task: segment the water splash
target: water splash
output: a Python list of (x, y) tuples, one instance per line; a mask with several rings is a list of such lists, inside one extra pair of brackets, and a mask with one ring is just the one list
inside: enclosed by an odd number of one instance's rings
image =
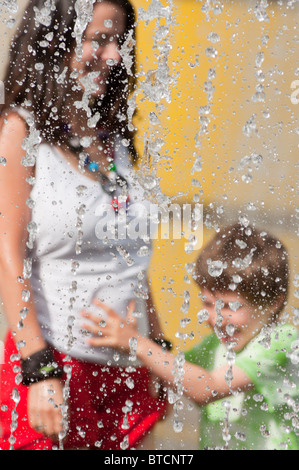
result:
[(197, 314), (197, 316), (199, 324), (203, 324), (201, 323), (206, 322), (209, 318), (209, 314), (208, 310), (204, 309), (201, 309)]
[(184, 377), (185, 356), (183, 352), (179, 352), (175, 358), (174, 363), (174, 367), (172, 373), (174, 377), (174, 389), (168, 391), (168, 399), (169, 403), (173, 405), (174, 417), (173, 424), (173, 428), (176, 433), (182, 432), (184, 427), (183, 423), (179, 418), (179, 412), (185, 407), (181, 399), (184, 393), (183, 381)]
[(137, 350), (137, 338), (133, 337), (129, 339), (129, 349), (130, 347), (129, 359), (130, 361), (135, 362), (137, 359), (137, 354), (136, 356)]
[[(67, 435), (69, 427), (69, 408), (68, 403), (70, 395), (70, 383), (72, 375), (72, 367), (70, 364), (66, 364), (63, 368), (66, 375), (66, 378), (63, 389), (63, 402), (61, 406), (62, 420), (62, 431), (58, 434), (59, 446), (59, 450), (64, 450), (64, 441)], [(69, 356), (65, 356), (64, 363), (70, 360)]]
[(27, 230), (29, 235), (28, 240), (26, 244), (29, 249), (33, 249), (34, 245), (34, 242), (37, 236), (38, 228), (37, 230), (37, 225), (34, 221), (30, 221), (27, 226)]
[(36, 7), (34, 7), (35, 19), (35, 20), (37, 28), (40, 24), (44, 26), (49, 27), (51, 24), (52, 19), (51, 16), (52, 12), (56, 9), (54, 0), (46, 0), (43, 5), (41, 9), (39, 9)]
[(38, 157), (39, 146), (42, 140), (39, 131), (35, 127), (33, 116), (29, 116), (26, 120), (29, 127), (28, 137), (25, 137), (22, 144), (22, 148), (26, 151), (26, 156), (22, 158), (22, 165), (25, 167), (33, 167), (35, 166), (37, 155)]
[(137, 298), (141, 299), (146, 300), (150, 297), (149, 296), (148, 288), (145, 281), (146, 281), (146, 272), (143, 270), (142, 270), (137, 273), (137, 285), (134, 290), (134, 294)]
[(80, 204), (80, 206), (76, 209), (77, 217), (76, 230), (77, 228), (77, 238), (75, 251), (77, 255), (81, 254), (82, 250), (83, 236), (83, 218), (85, 214), (86, 210), (86, 205), (84, 204)]
[(210, 18), (210, 13), (211, 11), (213, 15), (219, 15), (223, 10), (223, 6), (221, 2), (217, 0), (206, 0), (202, 6), (201, 9), (202, 12), (205, 13), (206, 17), (206, 21), (210, 21), (211, 17)]
[(267, 13), (267, 8), (269, 5), (268, 1), (266, 0), (259, 0), (256, 5), (254, 9), (254, 13), (259, 22), (269, 22), (269, 17)]
[(130, 31), (128, 35), (122, 45), (119, 49), (119, 53), (122, 59), (124, 65), (127, 71), (128, 75), (132, 75), (132, 71), (133, 61), (132, 53), (136, 44), (136, 41), (133, 36), (133, 31)]
[(0, 3), (0, 12), (3, 8), (6, 11), (15, 15), (18, 11), (18, 1), (16, 0), (1, 0)]
[(150, 151), (150, 143), (148, 139), (146, 139), (145, 144), (143, 155), (141, 157), (141, 161), (140, 168), (137, 173), (137, 178), (139, 183), (144, 190), (145, 197), (152, 202), (156, 204), (162, 208), (169, 206), (171, 202), (171, 198), (168, 197), (162, 192), (160, 184), (160, 179), (157, 175), (157, 171), (154, 165), (152, 155)]
[(258, 130), (257, 125), (255, 120), (256, 118), (256, 114), (253, 114), (246, 122), (243, 127), (243, 133), (246, 137), (250, 137), (253, 133), (253, 135), (258, 135)]
[(14, 445), (16, 441), (16, 439), (14, 436), (14, 432), (15, 432), (18, 426), (18, 414), (16, 410), (20, 400), (20, 396), (17, 388), (14, 388), (12, 392), (12, 399), (15, 404), (13, 411), (12, 409), (11, 418), (11, 422), (10, 429), (11, 433), (9, 438), (8, 441), (10, 445), (10, 450), (14, 450), (13, 444)]
[(229, 417), (231, 409), (231, 403), (227, 400), (222, 401), (222, 405), (225, 409), (225, 416), (222, 424), (222, 437), (225, 443), (224, 448), (224, 450), (228, 450), (229, 446), (229, 443), (231, 439), (230, 428), (230, 424)]
[(119, 244), (116, 248), (121, 257), (123, 258), (128, 266), (133, 266), (135, 262), (134, 261), (129, 252), (126, 250), (120, 245)]
[(18, 329), (22, 329), (24, 326), (24, 321), (26, 318), (29, 312), (28, 308), (24, 307), (24, 309), (23, 307), (19, 313), (19, 315), (21, 319), (18, 323), (17, 327)]
[(153, 39), (153, 53), (157, 52), (156, 56), (157, 68), (153, 70), (148, 70), (145, 74), (129, 104), (129, 114), (131, 118), (135, 109), (137, 96), (141, 93), (143, 96), (141, 102), (148, 101), (156, 104), (155, 111), (151, 111), (149, 121), (151, 126), (145, 139), (145, 145), (140, 167), (143, 171), (139, 175), (139, 181), (146, 191), (146, 197), (154, 198), (158, 204), (167, 205), (169, 201), (162, 192), (160, 186), (160, 181), (154, 168), (161, 159), (160, 152), (165, 142), (157, 133), (155, 129), (160, 123), (159, 115), (162, 109), (160, 103), (164, 101), (167, 103), (171, 103), (171, 91), (176, 82), (176, 77), (171, 76), (168, 63), (171, 47), (171, 40), (173, 20), (173, 6), (172, 1), (168, 1), (168, 6), (163, 6), (160, 0), (153, 0), (146, 11), (143, 7), (138, 9), (138, 22), (145, 22), (146, 26), (151, 21), (156, 21), (156, 26)]
[(88, 25), (92, 19), (93, 13), (93, 6), (96, 0), (76, 0), (75, 6), (75, 10), (77, 15), (74, 28), (74, 32), (77, 44), (75, 51), (77, 57), (79, 61), (82, 59), (83, 51), (82, 37)]
[[(90, 106), (90, 98), (93, 94), (97, 92), (98, 86), (94, 80), (100, 75), (100, 72), (95, 71), (93, 72), (89, 72), (86, 76), (79, 78), (84, 90), (83, 93), (82, 100), (78, 100), (74, 102), (74, 106), (78, 109), (83, 109), (86, 113), (87, 117), (91, 119), (89, 122), (90, 127), (95, 125), (95, 122), (92, 120), (96, 118), (92, 116), (92, 112)], [(96, 119), (100, 118), (97, 114)]]
[(190, 292), (187, 290), (185, 290), (184, 293), (184, 299), (183, 303), (181, 307), (181, 311), (186, 315), (188, 314), (190, 306)]
[[(202, 154), (203, 138), (207, 138), (212, 118), (211, 111), (211, 107), (215, 91), (215, 86), (213, 85), (213, 81), (216, 77), (216, 66), (214, 65), (209, 68), (207, 78), (203, 85), (203, 90), (207, 97), (207, 104), (205, 105), (201, 103), (198, 109), (198, 124), (199, 128), (194, 138), (195, 146), (195, 151), (193, 154), (195, 161), (191, 171), (192, 176), (195, 172), (199, 174), (202, 170)], [(216, 46), (221, 40), (220, 36), (217, 32), (213, 31), (208, 34), (207, 40), (213, 44), (205, 49), (205, 55), (209, 58), (212, 63), (217, 59), (219, 53)], [(220, 2), (213, 2), (213, 5), (210, 0), (207, 0), (202, 6), (201, 10), (206, 14), (206, 20), (210, 22), (210, 11), (214, 15), (218, 15), (223, 11)], [(198, 193), (193, 197), (199, 200), (203, 193), (201, 182), (198, 177), (191, 180), (191, 186), (198, 188)]]
[(22, 292), (22, 299), (24, 302), (28, 302), (30, 298), (30, 291), (28, 289), (24, 289)]

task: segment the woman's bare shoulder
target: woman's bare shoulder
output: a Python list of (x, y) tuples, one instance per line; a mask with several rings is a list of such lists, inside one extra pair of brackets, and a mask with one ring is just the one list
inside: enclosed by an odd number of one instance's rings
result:
[(7, 112), (0, 115), (0, 138), (11, 136), (9, 137), (15, 137), (24, 138), (27, 134), (28, 130), (27, 129), (27, 125), (25, 121), (16, 111), (11, 110)]
[[(8, 184), (10, 184), (10, 179), (14, 178), (19, 181), (23, 180), (33, 175), (34, 171), (33, 167), (28, 168), (23, 165), (23, 159), (26, 155), (26, 150), (24, 150), (24, 140), (28, 135), (28, 126), (24, 119), (15, 112), (10, 112), (4, 115), (0, 116), (0, 156), (6, 160), (6, 167), (5, 178)], [(13, 175), (11, 174), (10, 169), (13, 170)], [(1, 174), (3, 177), (3, 170)]]
[(9, 112), (4, 115), (0, 116), (0, 152), (2, 157), (6, 158), (7, 163), (15, 163), (21, 162), (22, 157), (26, 155), (22, 145), (24, 140), (28, 134), (28, 128), (26, 123), (23, 118), (19, 116), (17, 112)]

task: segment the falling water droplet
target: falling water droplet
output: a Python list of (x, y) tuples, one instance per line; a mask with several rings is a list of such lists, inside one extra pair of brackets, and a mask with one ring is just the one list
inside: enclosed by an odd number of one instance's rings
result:
[(206, 47), (205, 53), (207, 57), (216, 58), (218, 54), (218, 53), (217, 49), (216, 49), (212, 47), (208, 47), (207, 49)]
[(217, 15), (221, 14), (223, 10), (223, 6), (220, 4), (215, 4), (213, 8), (213, 11), (214, 15)]
[(38, 71), (43, 71), (44, 69), (44, 64), (40, 62), (41, 63), (36, 63), (35, 65), (35, 69)]
[(181, 319), (180, 321), (180, 325), (183, 329), (184, 328), (190, 323), (191, 323), (191, 319), (189, 318), (183, 318), (185, 319)]
[(212, 32), (208, 35), (207, 39), (213, 43), (216, 43), (220, 41), (220, 37), (217, 33), (213, 32)]
[(79, 267), (79, 263), (77, 261), (73, 261), (71, 267), (71, 272), (74, 274), (76, 274)]
[(9, 12), (15, 15), (18, 11), (18, 4), (17, 0), (1, 0), (0, 5), (2, 7), (3, 7)]
[(128, 377), (125, 382), (128, 388), (132, 390), (133, 389), (134, 389), (135, 384), (133, 379), (130, 377)]
[(243, 175), (242, 176), (242, 181), (248, 184), (249, 183), (251, 182), (253, 177), (252, 176), (251, 174), (245, 174)]
[[(29, 279), (31, 277), (32, 273), (32, 259), (30, 258), (28, 258), (24, 260), (23, 273), (23, 281), (25, 279)], [(21, 279), (22, 279), (22, 278), (18, 278)]]
[(181, 420), (175, 419), (173, 422), (173, 428), (175, 433), (181, 433), (183, 430), (183, 422)]
[(145, 246), (145, 245), (141, 247), (140, 248), (137, 253), (138, 256), (141, 257), (148, 256), (149, 252), (149, 250), (148, 246)]
[(246, 436), (245, 434), (240, 432), (236, 432), (235, 435), (236, 439), (241, 441), (244, 442), (246, 441)]
[(137, 349), (137, 339), (135, 337), (131, 337), (129, 340), (129, 349), (130, 347), (129, 360), (132, 361), (136, 361), (137, 357), (136, 355)]
[[(238, 301), (232, 301), (234, 302), (229, 302), (229, 306), (232, 311), (236, 312), (242, 305), (242, 303)], [(236, 281), (237, 280), (233, 281), (236, 282)], [(241, 279), (242, 281), (242, 278)]]
[(150, 190), (154, 189), (156, 187), (157, 183), (157, 182), (154, 176), (148, 175), (143, 178), (143, 185), (145, 189)]
[(116, 248), (121, 257), (125, 260), (128, 266), (133, 266), (135, 262), (134, 261), (132, 257), (130, 255), (128, 251), (123, 248), (123, 247), (119, 245)]
[(229, 336), (233, 336), (235, 330), (235, 326), (232, 324), (228, 324), (226, 327), (226, 331)]
[(261, 51), (257, 53), (256, 56), (255, 62), (257, 67), (261, 67), (262, 63), (263, 63), (265, 58), (264, 53), (265, 52)]
[(208, 270), (209, 274), (213, 277), (218, 277), (222, 274), (223, 270), (227, 267), (227, 263), (220, 260), (217, 260), (213, 261), (210, 259), (208, 259), (207, 262), (208, 266)]
[(26, 289), (25, 288), (22, 292), (22, 299), (24, 302), (28, 302), (30, 298), (30, 291)]
[(204, 309), (201, 309), (197, 314), (197, 316), (199, 324), (200, 324), (208, 320), (209, 316), (209, 314), (208, 310)]
[(129, 438), (130, 437), (126, 436), (125, 437), (121, 443), (120, 442), (120, 447), (123, 451), (124, 450), (128, 449), (129, 445)]
[(104, 24), (106, 28), (112, 28), (113, 24), (113, 21), (110, 19), (106, 19), (105, 21), (104, 19)]

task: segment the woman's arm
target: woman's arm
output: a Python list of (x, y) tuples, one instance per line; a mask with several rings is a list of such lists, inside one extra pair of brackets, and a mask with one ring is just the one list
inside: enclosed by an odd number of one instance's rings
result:
[[(134, 316), (134, 303), (129, 304), (127, 319), (123, 320), (111, 309), (98, 301), (94, 303), (106, 312), (104, 323), (102, 318), (88, 312), (84, 311), (82, 315), (93, 323), (85, 323), (83, 327), (93, 334), (89, 341), (92, 346), (97, 346), (101, 347), (105, 346), (116, 348), (123, 351), (130, 351), (130, 338), (137, 338), (137, 345), (136, 354), (145, 366), (152, 370), (152, 372), (162, 379), (173, 385), (175, 382), (174, 372), (176, 363), (176, 358), (169, 352), (164, 351), (161, 347), (150, 339), (140, 335), (137, 330), (137, 322)], [(211, 402), (230, 395), (232, 390), (237, 391), (245, 390), (251, 386), (251, 381), (242, 370), (235, 366), (232, 368), (233, 379), (230, 385), (225, 381), (225, 376), (228, 366), (210, 372), (197, 365), (185, 362), (184, 366), (183, 383), (185, 394), (194, 400), (200, 405), (205, 405)]]
[[(19, 352), (23, 360), (47, 347), (42, 335), (35, 308), (30, 279), (23, 279), (24, 260), (27, 254), (27, 248), (26, 243), (28, 239), (27, 226), (31, 219), (30, 210), (26, 202), (30, 195), (31, 185), (25, 180), (34, 175), (34, 168), (22, 166), (22, 158), (24, 154), (22, 144), (27, 132), (26, 125), (20, 117), (14, 114), (10, 114), (5, 122), (0, 120), (0, 156), (6, 158), (6, 166), (0, 166), (0, 260), (0, 294), (4, 307), (4, 312), (7, 318), (9, 328), (13, 334), (15, 343), (20, 346)], [(60, 405), (63, 401), (63, 390), (61, 382), (57, 379), (50, 379), (30, 385), (28, 399), (28, 415), (30, 426), (47, 435), (56, 436), (62, 429), (62, 418)], [(21, 325), (20, 311), (24, 308), (29, 310)], [(56, 406), (52, 405), (49, 400), (53, 396), (48, 392), (51, 388)], [(29, 292), (30, 301), (25, 302)], [(24, 290), (28, 292), (24, 295)]]
[[(25, 279), (22, 283), (24, 263), (26, 256), (26, 243), (28, 239), (27, 226), (31, 219), (30, 210), (26, 202), (30, 195), (31, 185), (25, 180), (33, 175), (34, 168), (22, 166), (22, 157), (26, 154), (22, 147), (22, 143), (27, 131), (25, 122), (15, 114), (10, 114), (7, 118), (6, 123), (2, 120), (0, 130), (0, 155), (6, 159), (6, 165), (0, 167), (0, 209), (1, 213), (0, 222), (0, 294), (4, 307), (4, 311), (7, 318), (9, 329), (13, 332), (15, 342), (24, 345), (19, 351), (22, 357), (26, 358), (46, 346), (37, 320), (30, 283), (30, 279)], [(20, 311), (26, 307), (29, 311), (23, 322), (23, 327), (18, 326), (21, 320)], [(30, 293), (30, 301), (25, 303), (22, 299), (24, 289)]]

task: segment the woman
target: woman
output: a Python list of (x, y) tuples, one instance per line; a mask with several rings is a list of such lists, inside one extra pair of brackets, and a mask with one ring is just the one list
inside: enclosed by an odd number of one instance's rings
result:
[[(145, 241), (141, 239), (118, 239), (96, 230), (104, 208), (113, 221), (121, 213), (130, 218), (130, 205), (143, 199), (142, 190), (134, 178), (133, 165), (136, 155), (133, 138), (127, 118), (127, 99), (134, 86), (135, 59), (134, 46), (134, 12), (129, 0), (105, 0), (95, 2), (32, 0), (12, 44), (9, 64), (5, 80), (6, 102), (1, 111), (0, 152), (2, 159), (0, 196), (1, 216), (0, 293), (10, 329), (5, 344), (5, 362), (1, 370), (0, 449), (12, 448), (21, 450), (61, 448), (66, 449), (124, 449), (135, 446), (163, 413), (164, 403), (149, 393), (149, 373), (134, 358), (108, 349), (90, 347), (86, 330), (82, 329), (81, 311), (94, 305), (97, 300), (105, 302), (125, 317), (130, 300), (136, 299), (140, 331), (158, 340), (160, 333), (145, 275), (149, 260), (144, 254)], [(126, 50), (131, 49), (131, 71), (124, 64), (121, 53), (124, 42)]]

